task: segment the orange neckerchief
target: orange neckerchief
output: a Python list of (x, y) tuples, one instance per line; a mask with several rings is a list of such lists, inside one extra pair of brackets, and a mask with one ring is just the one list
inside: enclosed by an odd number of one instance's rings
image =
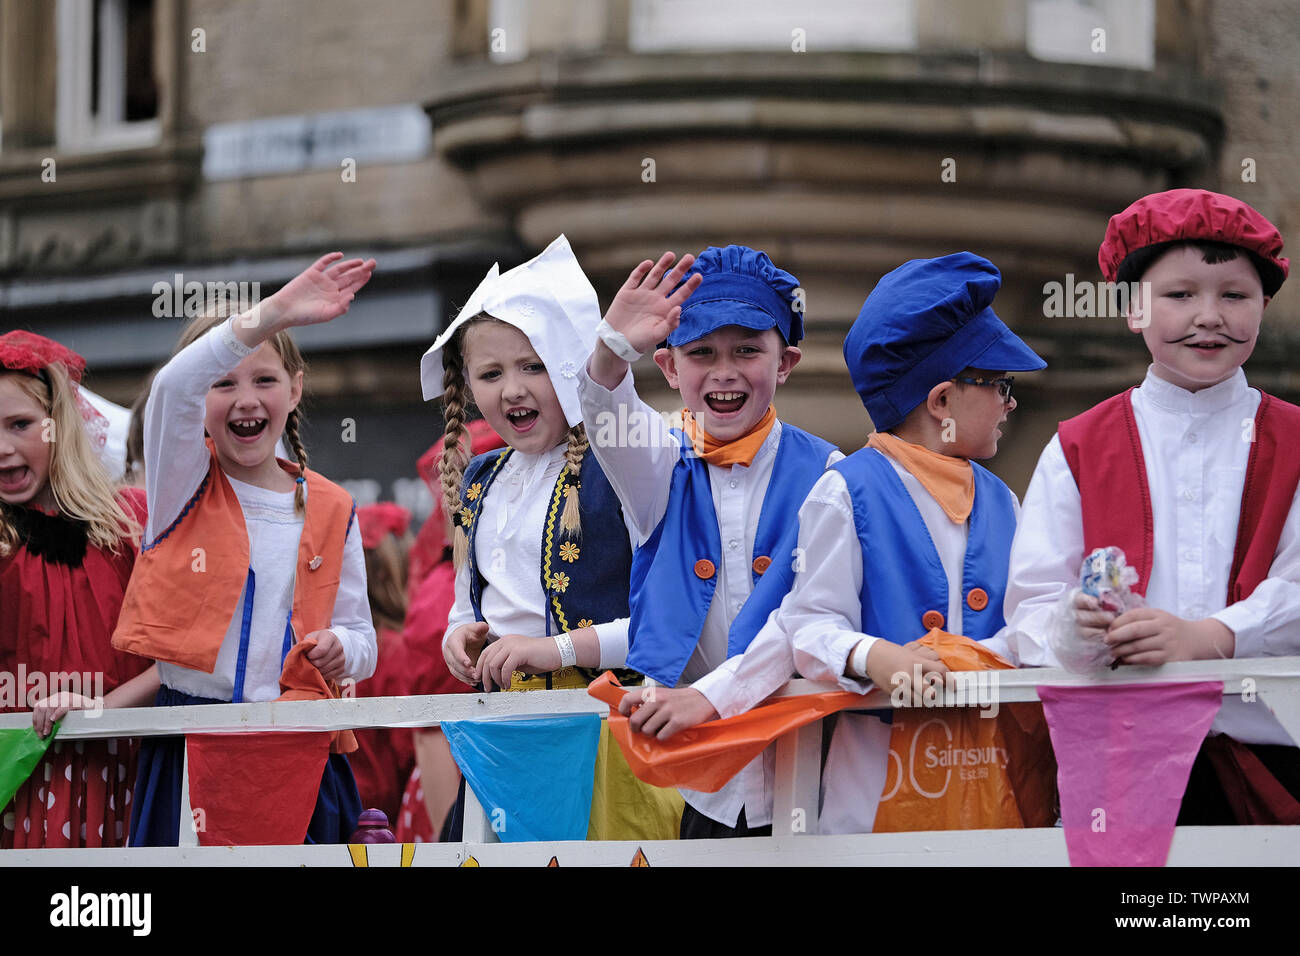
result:
[(867, 447), (875, 448), (895, 460), (916, 478), (930, 495), (937, 501), (949, 519), (956, 524), (964, 524), (972, 511), (975, 491), (973, 470), (969, 460), (943, 455), (919, 445), (908, 442), (890, 433), (876, 431), (869, 436)]
[(683, 425), (685, 434), (690, 438), (697, 456), (709, 463), (723, 468), (738, 464), (748, 467), (758, 452), (776, 420), (774, 405), (770, 405), (762, 419), (746, 434), (727, 442), (717, 440), (698, 424), (689, 409), (683, 409)]

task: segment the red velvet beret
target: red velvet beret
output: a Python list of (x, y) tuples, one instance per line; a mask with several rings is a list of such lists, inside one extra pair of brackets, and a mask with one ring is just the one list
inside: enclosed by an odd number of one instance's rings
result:
[(52, 363), (60, 363), (64, 365), (71, 380), (76, 383), (80, 383), (87, 363), (79, 354), (52, 340), (26, 330), (17, 330), (0, 335), (0, 367), (13, 371), (24, 372), (35, 375)]
[(1180, 240), (1203, 240), (1235, 245), (1253, 252), (1278, 272), (1277, 285), (1284, 281), (1289, 271), (1289, 260), (1280, 255), (1283, 245), (1282, 235), (1271, 222), (1247, 203), (1228, 196), (1200, 189), (1174, 189), (1143, 197), (1110, 219), (1098, 256), (1101, 271), (1108, 281), (1114, 281), (1121, 263), (1129, 254), (1151, 245)]

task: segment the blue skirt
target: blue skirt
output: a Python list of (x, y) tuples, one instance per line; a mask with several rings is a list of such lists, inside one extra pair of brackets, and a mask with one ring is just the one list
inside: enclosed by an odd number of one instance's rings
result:
[[(137, 762), (138, 772), (133, 797), (128, 846), (179, 846), (181, 791), (185, 753), (185, 737), (143, 737)], [(362, 810), (359, 794), (346, 755), (330, 754), (324, 769), (316, 804), (308, 829), (305, 844), (335, 844), (348, 842)], [(194, 696), (162, 686), (155, 701), (155, 706), (182, 706), (226, 703), (230, 702)]]

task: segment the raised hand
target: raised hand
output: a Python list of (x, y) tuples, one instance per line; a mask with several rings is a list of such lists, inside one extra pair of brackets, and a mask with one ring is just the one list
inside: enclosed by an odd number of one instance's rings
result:
[(328, 322), (346, 312), (357, 291), (369, 281), (376, 264), (374, 259), (365, 260), (357, 259), (343, 260), (343, 253), (335, 252), (324, 255), (235, 325), (268, 326), (268, 335), (277, 329)]
[(664, 253), (656, 263), (646, 259), (634, 269), (615, 297), (604, 317), (610, 326), (624, 335), (638, 352), (650, 351), (677, 327), (683, 303), (703, 280), (697, 273), (673, 292), (695, 260), (689, 253), (674, 265), (675, 254), (670, 251)]

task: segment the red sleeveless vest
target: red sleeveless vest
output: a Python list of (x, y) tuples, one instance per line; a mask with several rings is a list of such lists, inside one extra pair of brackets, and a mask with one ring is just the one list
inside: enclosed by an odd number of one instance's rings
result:
[[(1085, 554), (1099, 547), (1119, 546), (1140, 576), (1135, 591), (1145, 595), (1153, 563), (1154, 541), (1153, 514), (1142, 446), (1132, 406), (1130, 389), (1061, 424), (1058, 432), (1063, 452), (1080, 492)], [(1243, 490), (1233, 561), (1228, 586), (1228, 605), (1248, 597), (1259, 583), (1268, 577), (1300, 478), (1300, 408), (1261, 392)], [(1136, 507), (1117, 507), (1115, 502), (1136, 503)]]

